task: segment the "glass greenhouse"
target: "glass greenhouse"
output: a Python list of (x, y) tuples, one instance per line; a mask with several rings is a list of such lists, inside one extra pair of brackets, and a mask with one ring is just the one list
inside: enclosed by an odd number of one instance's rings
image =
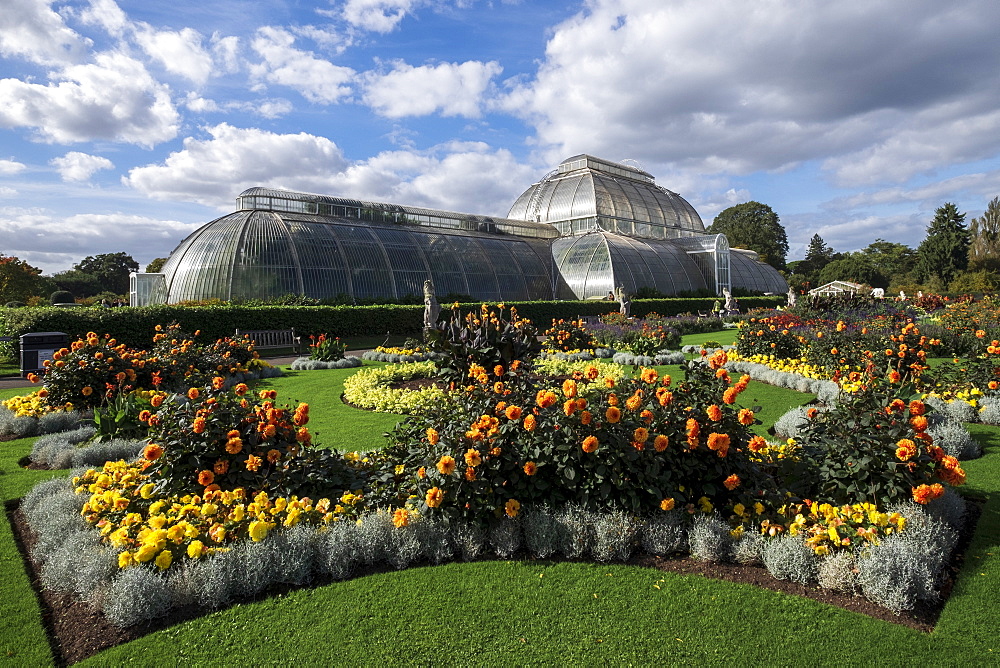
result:
[(345, 299), (421, 297), (425, 279), (432, 279), (437, 295), (460, 294), (484, 301), (601, 298), (618, 286), (633, 294), (645, 286), (667, 294), (707, 289), (719, 295), (723, 288), (741, 287), (766, 292), (783, 293), (788, 287), (778, 272), (748, 251), (730, 250), (725, 235), (707, 235), (695, 209), (677, 194), (656, 185), (652, 176), (634, 167), (583, 155), (570, 158), (517, 198), (506, 219), (255, 187), (240, 194), (236, 211), (207, 223), (181, 242), (162, 268), (163, 278), (141, 298), (177, 302), (185, 300), (263, 298), (292, 294)]

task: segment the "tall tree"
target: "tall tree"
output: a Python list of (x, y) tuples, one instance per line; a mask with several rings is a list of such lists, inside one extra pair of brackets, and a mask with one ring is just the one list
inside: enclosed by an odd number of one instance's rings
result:
[[(891, 242), (878, 238), (861, 251), (866, 257), (877, 269), (888, 280), (901, 275), (911, 273), (915, 266), (917, 258), (917, 251), (904, 244)], [(884, 284), (879, 287), (886, 287)]]
[(947, 285), (959, 273), (968, 267), (969, 239), (969, 231), (965, 225), (965, 214), (959, 212), (955, 204), (949, 202), (938, 208), (927, 230), (927, 235), (918, 248), (916, 269), (919, 279), (925, 282), (935, 278)]
[(834, 259), (835, 255), (835, 251), (830, 247), (826, 243), (819, 234), (814, 234), (809, 243), (804, 260), (796, 268), (796, 273), (806, 273), (815, 275)]
[(168, 258), (155, 258), (146, 266), (145, 271), (147, 273), (159, 273), (166, 262)]
[(6, 256), (0, 252), (0, 304), (12, 301), (24, 302), (31, 296), (40, 295), (43, 288), (44, 281), (40, 278), (41, 270), (14, 256)]
[(123, 252), (106, 254), (99, 254), (95, 256), (89, 256), (75, 266), (75, 269), (95, 276), (101, 284), (102, 289), (119, 295), (127, 293), (129, 288), (129, 273), (138, 271), (139, 265), (131, 256)]
[(785, 260), (788, 250), (788, 243), (785, 228), (780, 224), (778, 215), (767, 205), (755, 201), (751, 201), (727, 208), (717, 215), (707, 230), (713, 234), (725, 234), (729, 241), (730, 246), (752, 250), (757, 252), (761, 260), (781, 270), (785, 269)]
[(815, 281), (818, 286), (823, 284), (838, 280), (870, 285), (874, 287), (887, 287), (889, 281), (881, 272), (876, 264), (863, 252), (855, 252), (853, 253), (844, 253), (829, 263), (819, 272)]
[(969, 268), (975, 270), (985, 269), (993, 271), (1000, 270), (1000, 197), (994, 197), (981, 217), (972, 219), (969, 230), (971, 241), (969, 249)]

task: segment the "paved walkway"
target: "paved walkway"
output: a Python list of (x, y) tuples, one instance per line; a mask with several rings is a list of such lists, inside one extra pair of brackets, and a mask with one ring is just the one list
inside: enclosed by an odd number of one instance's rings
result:
[[(0, 390), (4, 390), (14, 388), (40, 388), (41, 384), (34, 384), (19, 376), (5, 376), (0, 378)], [(289, 365), (300, 356), (296, 355), (286, 355), (288, 356), (268, 357), (263, 357), (266, 361), (275, 366), (285, 366)], [(349, 350), (346, 355), (359, 357), (367, 350)]]

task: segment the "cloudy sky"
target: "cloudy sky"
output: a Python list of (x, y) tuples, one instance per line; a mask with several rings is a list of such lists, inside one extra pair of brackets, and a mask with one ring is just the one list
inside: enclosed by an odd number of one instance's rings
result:
[(565, 158), (583, 152), (640, 166), (693, 204), (707, 224), (725, 207), (753, 199), (771, 205), (789, 232), (790, 260), (801, 258), (809, 238), (817, 232), (838, 252), (859, 249), (878, 237), (917, 246), (936, 207), (951, 200), (972, 219), (1000, 192), (1000, 16), (996, 0), (876, 0), (818, 3), (801, 0), (282, 0), (172, 0), (5, 0), (0, 17), (0, 253), (16, 255), (49, 273), (69, 268), (88, 254), (125, 251), (143, 264), (167, 254), (196, 227), (234, 209), (237, 193), (256, 185), (503, 216), (519, 194)]

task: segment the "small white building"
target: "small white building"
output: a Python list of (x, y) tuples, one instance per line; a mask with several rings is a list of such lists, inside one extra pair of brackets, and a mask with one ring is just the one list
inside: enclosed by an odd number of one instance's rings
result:
[(863, 293), (867, 292), (866, 286), (846, 281), (833, 281), (808, 291), (808, 295), (836, 295), (848, 293)]

